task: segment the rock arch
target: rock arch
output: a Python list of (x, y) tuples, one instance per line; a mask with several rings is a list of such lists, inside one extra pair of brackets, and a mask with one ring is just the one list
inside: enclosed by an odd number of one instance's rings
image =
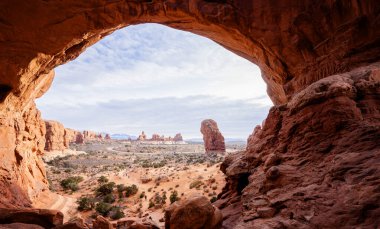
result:
[[(262, 128), (256, 128), (250, 139), (245, 157), (225, 162), (225, 170), (230, 180), (230, 187), (226, 189), (225, 199), (234, 193), (234, 185), (240, 174), (251, 174), (255, 180), (254, 167), (264, 164), (254, 154), (270, 146), (265, 137), (276, 132), (276, 151), (283, 153), (293, 149), (297, 156), (306, 154), (313, 148), (307, 144), (303, 147), (291, 144), (298, 136), (294, 134), (299, 127), (307, 123), (314, 127), (304, 133), (320, 133), (335, 136), (343, 127), (356, 128), (365, 137), (356, 139), (360, 142), (365, 141), (371, 146), (363, 149), (371, 152), (378, 149), (379, 103), (379, 66), (375, 63), (380, 60), (380, 6), (377, 0), (360, 1), (354, 0), (292, 1), (234, 0), (114, 0), (85, 1), (5, 0), (0, 3), (0, 170), (0, 186), (4, 187), (0, 204), (6, 206), (29, 206), (29, 200), (48, 187), (44, 170), (38, 155), (43, 153), (44, 142), (41, 137), (44, 133), (39, 113), (35, 108), (33, 100), (42, 95), (49, 87), (54, 75), (53, 68), (75, 58), (88, 47), (119, 28), (134, 24), (153, 22), (188, 31), (210, 38), (233, 52), (255, 63), (261, 68), (263, 77), (268, 86), (268, 93), (275, 105)], [(325, 118), (341, 108), (346, 115), (338, 111), (340, 119), (333, 119), (328, 122), (335, 128), (332, 132), (309, 118), (312, 112), (316, 118)], [(285, 205), (278, 204), (274, 211), (269, 207), (252, 212), (260, 218), (271, 218), (270, 224)], [(320, 148), (324, 152), (343, 152), (344, 144), (337, 146), (327, 139), (319, 139), (327, 143)], [(361, 212), (366, 216), (380, 207), (363, 203)], [(311, 107), (322, 102), (329, 107), (319, 114), (313, 113)], [(372, 157), (364, 162), (368, 166), (373, 167), (380, 156), (372, 153)], [(243, 160), (248, 167), (234, 169), (238, 160)], [(293, 120), (306, 120), (292, 127), (285, 119)], [(231, 222), (243, 224), (250, 219), (235, 218)], [(271, 165), (270, 155), (265, 154), (265, 166)], [(274, 184), (269, 182), (262, 190), (269, 191)], [(373, 128), (369, 134), (369, 126), (363, 127), (364, 120)], [(367, 222), (367, 217), (361, 217), (357, 222)], [(309, 143), (315, 141), (309, 135)], [(375, 169), (372, 175), (380, 173)], [(289, 222), (279, 220), (283, 225)], [(252, 188), (249, 184), (245, 189)], [(329, 77), (335, 74), (343, 75)], [(360, 152), (360, 147), (354, 152)]]

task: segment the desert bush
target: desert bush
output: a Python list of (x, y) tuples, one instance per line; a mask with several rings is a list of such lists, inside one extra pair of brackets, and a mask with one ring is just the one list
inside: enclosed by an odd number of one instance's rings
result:
[(217, 197), (215, 196), (211, 198), (210, 201), (212, 203), (214, 203), (217, 199)]
[(103, 216), (107, 216), (108, 214), (111, 210), (112, 209), (112, 205), (107, 203), (102, 202), (98, 202), (96, 205), (95, 210), (100, 214)]
[(190, 189), (195, 188), (199, 189), (201, 185), (202, 186), (204, 183), (202, 181), (198, 180), (194, 181), (189, 185), (189, 187)]
[(96, 191), (96, 192), (98, 196), (101, 195), (105, 195), (110, 194), (112, 193), (115, 186), (115, 183), (114, 182), (110, 182), (105, 184), (104, 184), (98, 187)]
[(107, 183), (109, 181), (108, 178), (104, 177), (106, 176), (102, 176), (98, 178), (98, 183), (100, 184)]
[(155, 206), (155, 204), (151, 201), (149, 201), (149, 205), (148, 208), (151, 208)]
[(103, 202), (108, 203), (114, 203), (115, 202), (115, 198), (112, 194), (108, 194), (103, 197)]
[(93, 209), (95, 205), (95, 203), (93, 199), (89, 197), (80, 197), (78, 201), (77, 200), (78, 205), (77, 209), (80, 211), (85, 211)]
[(119, 207), (113, 207), (110, 213), (110, 218), (114, 220), (115, 220), (125, 217), (125, 215), (121, 208)]
[(125, 191), (125, 196), (128, 197), (137, 193), (138, 191), (138, 187), (134, 184), (130, 186), (127, 186), (125, 189), (126, 193)]
[(178, 200), (179, 200), (178, 193), (175, 189), (173, 192), (172, 190), (172, 192), (169, 198), (170, 198), (170, 202), (171, 204)]
[(75, 191), (79, 190), (79, 188), (78, 184), (83, 181), (83, 177), (77, 176), (72, 176), (74, 177), (70, 177), (61, 181), (60, 184), (63, 188), (64, 190), (68, 190)]

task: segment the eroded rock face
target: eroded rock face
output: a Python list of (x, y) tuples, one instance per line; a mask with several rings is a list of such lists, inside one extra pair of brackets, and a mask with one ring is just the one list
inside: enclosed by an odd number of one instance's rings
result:
[(48, 183), (44, 165), (41, 159), (45, 144), (45, 125), (33, 101), (24, 110), (24, 112), (14, 113), (7, 115), (3, 118), (0, 118), (2, 124), (0, 128), (0, 207), (26, 207), (30, 206), (32, 200), (42, 191), (48, 189)]
[(74, 130), (69, 128), (65, 128), (64, 143), (65, 147), (68, 148), (69, 148), (70, 143), (75, 142), (76, 140), (76, 135), (77, 135), (79, 131)]
[(299, 93), (287, 104), (273, 107), (261, 128), (257, 127), (248, 142), (247, 151), (233, 155), (226, 159), (221, 168), (228, 177), (228, 182), (216, 203), (221, 209), (225, 218), (224, 224), (228, 228), (330, 228), (378, 227), (380, 222), (380, 137), (380, 64), (360, 68), (348, 73), (331, 76), (315, 82)]
[(56, 121), (45, 121), (46, 129), (46, 139), (45, 150), (48, 151), (58, 150), (59, 151), (63, 150), (67, 148), (65, 142), (65, 130), (64, 126), (60, 123)]
[(208, 199), (204, 196), (192, 196), (185, 200), (181, 200), (174, 203), (168, 207), (165, 211), (165, 228), (168, 229), (217, 229), (221, 228), (222, 224), (222, 215), (218, 208), (212, 205)]
[(218, 128), (217, 124), (214, 120), (210, 119), (207, 119), (202, 121), (200, 130), (203, 135), (203, 139), (206, 153), (215, 151), (216, 152), (225, 152), (225, 145), (224, 138), (220, 132)]

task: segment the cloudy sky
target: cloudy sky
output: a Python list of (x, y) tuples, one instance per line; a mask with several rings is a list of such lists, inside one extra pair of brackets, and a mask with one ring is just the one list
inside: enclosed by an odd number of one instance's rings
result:
[(138, 135), (143, 129), (149, 135), (156, 133), (172, 136), (180, 131), (185, 138), (201, 138), (200, 124), (203, 119), (210, 118), (215, 120), (226, 138), (246, 138), (252, 131), (255, 125), (260, 124), (267, 114), (269, 108), (272, 104), (266, 93), (266, 87), (260, 75), (260, 71), (257, 66), (223, 48), (209, 39), (185, 32), (154, 24), (144, 24), (120, 29), (89, 48), (75, 60), (56, 68), (56, 76), (50, 90), (41, 98), (36, 101), (44, 119), (58, 120), (67, 127), (82, 130), (92, 130), (102, 132)]

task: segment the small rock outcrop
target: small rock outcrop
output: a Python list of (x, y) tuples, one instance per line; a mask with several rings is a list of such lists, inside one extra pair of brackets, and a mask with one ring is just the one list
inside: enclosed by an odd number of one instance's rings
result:
[(93, 221), (93, 229), (113, 229), (113, 227), (111, 223), (105, 218), (104, 217), (99, 215), (100, 216), (97, 216), (96, 220)]
[(106, 134), (104, 138), (106, 140), (111, 140), (110, 134)]
[(219, 209), (212, 205), (206, 197), (202, 196), (192, 196), (187, 199), (178, 201), (174, 203), (165, 209), (165, 228), (168, 229), (218, 229), (222, 227), (223, 216)]
[(63, 214), (60, 212), (55, 210), (35, 209), (18, 209), (0, 208), (0, 229), (3, 225), (7, 228), (5, 225), (13, 224), (17, 227), (9, 227), (12, 228), (40, 228), (38, 227), (47, 228), (53, 228), (57, 226), (63, 225)]
[(216, 122), (211, 119), (207, 119), (202, 121), (200, 130), (203, 135), (203, 139), (206, 153), (207, 152), (225, 152), (225, 145), (224, 138), (220, 132)]

